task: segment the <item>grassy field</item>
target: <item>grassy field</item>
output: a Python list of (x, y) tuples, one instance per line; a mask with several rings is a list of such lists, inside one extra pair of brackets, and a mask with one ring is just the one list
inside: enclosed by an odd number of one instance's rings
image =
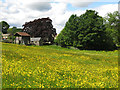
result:
[(5, 88), (68, 88), (66, 87), (75, 88), (118, 88), (118, 50), (105, 52), (106, 51), (97, 51), (77, 50), (63, 48), (56, 46), (27, 46), (21, 45), (9, 44), (3, 43), (2, 46), (2, 87)]

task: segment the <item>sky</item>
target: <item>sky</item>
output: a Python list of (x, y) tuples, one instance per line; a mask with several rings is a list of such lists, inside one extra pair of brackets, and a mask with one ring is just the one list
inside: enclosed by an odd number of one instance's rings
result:
[(59, 34), (62, 29), (64, 28), (65, 24), (68, 21), (69, 17), (73, 14), (77, 14), (75, 15), (79, 16), (84, 13), (85, 13), (86, 10), (93, 10), (97, 11), (100, 16), (105, 17), (106, 17), (107, 13), (113, 13), (114, 11), (118, 11), (118, 4), (119, 0), (44, 0), (44, 3), (43, 0), (0, 0), (0, 21), (4, 21), (8, 22), (8, 23), (11, 27), (15, 26), (20, 28), (24, 28), (21, 26), (26, 22), (33, 21), (35, 19), (44, 18), (48, 17), (53, 20), (52, 21), (53, 27), (56, 28), (56, 32)]

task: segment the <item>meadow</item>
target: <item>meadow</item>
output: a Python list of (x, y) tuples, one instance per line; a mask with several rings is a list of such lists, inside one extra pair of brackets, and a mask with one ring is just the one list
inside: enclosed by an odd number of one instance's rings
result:
[(18, 45), (14, 44), (2, 43), (2, 88), (118, 88), (118, 50), (112, 51), (99, 51), (81, 50), (77, 50), (64, 48), (52, 45), (50, 46), (32, 46)]

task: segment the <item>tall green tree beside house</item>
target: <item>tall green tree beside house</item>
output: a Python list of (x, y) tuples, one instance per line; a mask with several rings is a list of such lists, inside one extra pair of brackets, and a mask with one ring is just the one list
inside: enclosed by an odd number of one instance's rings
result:
[(111, 40), (111, 38), (107, 36), (106, 32), (106, 28), (103, 22), (103, 18), (97, 14), (99, 13), (93, 10), (87, 10), (85, 13), (78, 17), (79, 16), (73, 15), (72, 15), (66, 24), (64, 28), (58, 36), (56, 40), (56, 43), (57, 41), (59, 45), (65, 44), (62, 46), (72, 46), (76, 47), (80, 49), (86, 49), (103, 50), (111, 50), (115, 48), (115, 46), (113, 42), (109, 40)]

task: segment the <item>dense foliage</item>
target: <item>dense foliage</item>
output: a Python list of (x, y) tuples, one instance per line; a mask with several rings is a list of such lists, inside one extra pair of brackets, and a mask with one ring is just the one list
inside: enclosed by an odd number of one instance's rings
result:
[(108, 13), (106, 17), (105, 18), (105, 23), (107, 28), (106, 31), (108, 35), (110, 35), (111, 38), (112, 36), (113, 41), (116, 45), (120, 45), (120, 15), (118, 11), (116, 11), (112, 13)]
[(17, 32), (22, 32), (22, 29), (21, 28), (13, 27), (11, 28), (9, 28), (7, 32), (12, 35), (13, 35)]
[(20, 31), (25, 32), (31, 35), (31, 37), (41, 37), (41, 42), (46, 43), (44, 44), (48, 43), (53, 44), (55, 36), (57, 35), (56, 30), (57, 29), (53, 28), (52, 21), (50, 18), (43, 18), (39, 19), (35, 19), (34, 21), (26, 22), (23, 26), (25, 27), (22, 29), (16, 27), (10, 28), (9, 27), (8, 23), (4, 21), (0, 22), (0, 28), (2, 29), (0, 29), (3, 33), (4, 34), (10, 33), (8, 34), (10, 34), (9, 39), (13, 41), (15, 39), (14, 34), (17, 32), (22, 32)]
[(6, 31), (10, 34), (9, 39), (13, 41), (15, 38), (14, 34), (17, 32), (22, 32), (22, 29), (21, 28), (14, 27), (10, 28)]
[(25, 32), (31, 35), (31, 37), (41, 37), (41, 40), (44, 42), (49, 42), (53, 43), (54, 39), (54, 37), (55, 37), (57, 33), (56, 34), (56, 30), (57, 29), (53, 28), (52, 21), (50, 18), (43, 18), (39, 19), (35, 19), (34, 21), (27, 22), (22, 26), (24, 26), (23, 31), (24, 32)]
[(66, 24), (64, 28), (58, 36), (56, 40), (54, 41), (58, 44), (64, 47), (68, 46), (72, 46), (76, 47), (80, 49), (86, 49), (103, 50), (112, 50), (116, 49), (116, 47), (114, 43), (113, 42), (112, 38), (108, 35), (107, 36), (106, 27), (104, 24), (104, 21), (102, 17), (98, 15), (99, 14), (95, 11), (91, 10), (87, 10), (86, 13), (85, 13), (78, 17), (79, 16), (73, 15), (71, 16)]
[(6, 34), (8, 29), (10, 26), (6, 21), (1, 21), (0, 24), (0, 32), (1, 30), (3, 34)]
[(118, 88), (119, 85), (118, 80), (118, 51), (107, 51), (109, 52), (101, 51), (96, 51), (78, 50), (68, 49), (55, 46), (43, 46), (39, 47), (37, 46), (33, 47), (23, 45), (9, 44), (3, 43), (2, 48), (2, 88)]

